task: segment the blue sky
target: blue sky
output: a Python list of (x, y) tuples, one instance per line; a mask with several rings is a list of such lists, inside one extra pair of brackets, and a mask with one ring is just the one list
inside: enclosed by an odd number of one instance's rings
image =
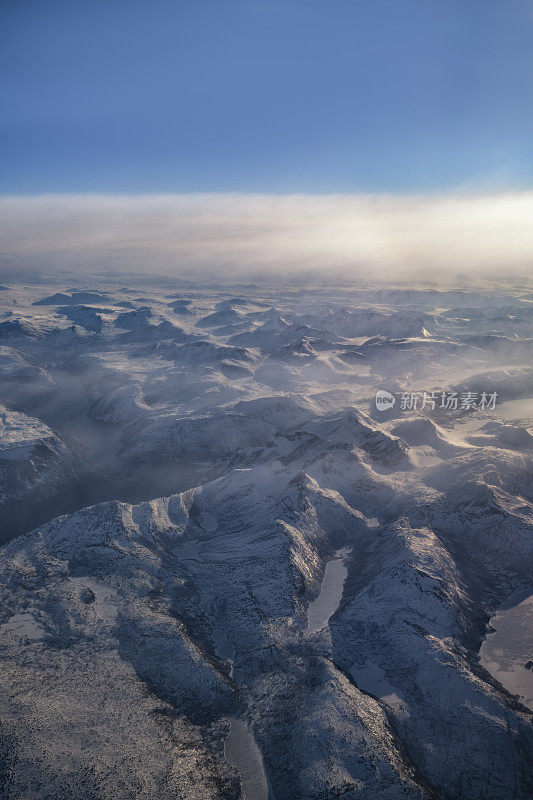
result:
[(172, 0), (67, 0), (3, 0), (0, 49), (2, 85), (0, 193), (30, 194), (46, 192), (272, 192), (277, 193), (438, 192), (464, 186), (488, 191), (533, 186), (533, 2), (529, 0)]

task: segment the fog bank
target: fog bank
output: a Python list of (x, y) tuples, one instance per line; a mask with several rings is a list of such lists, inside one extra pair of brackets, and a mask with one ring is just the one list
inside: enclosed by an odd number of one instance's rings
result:
[(481, 276), (529, 273), (533, 259), (533, 192), (476, 195), (464, 194), (422, 196), (334, 195), (155, 194), (151, 195), (44, 195), (28, 197), (4, 197), (0, 199), (0, 265), (7, 270), (28, 269), (160, 273), (188, 275), (221, 273), (234, 278), (269, 273), (285, 275), (303, 271), (350, 276), (364, 272), (379, 278), (423, 277), (440, 279), (458, 274)]

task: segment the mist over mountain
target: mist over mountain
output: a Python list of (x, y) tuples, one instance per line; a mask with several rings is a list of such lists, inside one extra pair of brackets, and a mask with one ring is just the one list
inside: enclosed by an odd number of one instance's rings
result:
[(94, 275), (144, 275), (183, 276), (197, 282), (201, 275), (206, 282), (259, 281), (268, 285), (281, 279), (315, 284), (372, 280), (397, 281), (434, 281), (438, 287), (502, 278), (527, 280), (533, 255), (533, 236), (530, 223), (533, 211), (533, 193), (526, 191), (496, 191), (474, 185), (443, 193), (398, 194), (250, 194), (240, 193), (47, 195), (0, 197), (0, 216), (2, 220), (0, 272), (60, 273), (59, 277)]
[(223, 0), (3, 1), (0, 17), (0, 800), (533, 800), (533, 0)]
[[(0, 295), (0, 415), (1, 577), (0, 660), (0, 792), (6, 800), (32, 798), (120, 800), (176, 797), (227, 800), (487, 798), (525, 800), (533, 794), (531, 628), (533, 547), (532, 288), (503, 281), (473, 288), (375, 285), (238, 284), (132, 276), (130, 285), (99, 277), (82, 282), (27, 283), (8, 281)], [(386, 408), (376, 403), (378, 391), (388, 398)]]

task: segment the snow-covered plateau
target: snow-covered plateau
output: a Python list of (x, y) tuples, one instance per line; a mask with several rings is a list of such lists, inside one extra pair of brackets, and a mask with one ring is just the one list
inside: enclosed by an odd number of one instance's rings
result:
[[(230, 285), (132, 278), (129, 286), (102, 280), (83, 286), (66, 283), (8, 284), (0, 296), (0, 795), (3, 800), (528, 800), (533, 797), (533, 605), (533, 293), (526, 287), (496, 286), (471, 289)], [(394, 398), (385, 410), (375, 404), (378, 389)]]

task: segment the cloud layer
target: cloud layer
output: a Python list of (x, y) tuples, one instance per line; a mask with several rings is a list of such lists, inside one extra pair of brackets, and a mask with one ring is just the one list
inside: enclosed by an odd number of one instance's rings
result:
[(13, 270), (134, 272), (183, 275), (216, 274), (239, 278), (270, 274), (315, 273), (319, 276), (364, 274), (386, 278), (424, 277), (438, 280), (448, 275), (498, 276), (508, 274), (530, 274), (533, 261), (533, 192), (480, 195), (413, 196), (357, 195), (264, 195), (218, 194), (115, 196), (107, 195), (45, 195), (30, 197), (5, 197), (0, 199), (0, 247), (2, 267)]

